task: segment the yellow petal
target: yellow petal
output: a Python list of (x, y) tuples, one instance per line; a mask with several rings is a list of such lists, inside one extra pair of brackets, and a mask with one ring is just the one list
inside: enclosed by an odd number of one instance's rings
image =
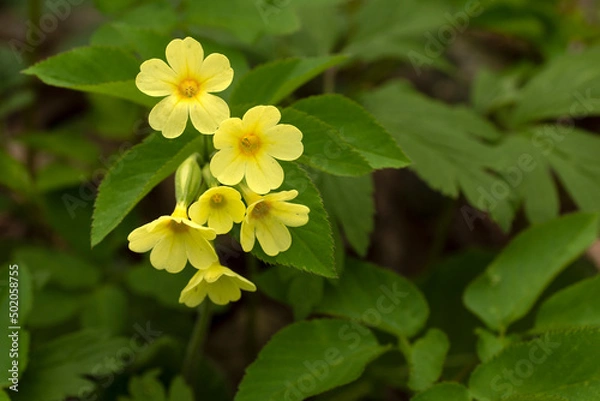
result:
[(196, 202), (191, 205), (188, 211), (189, 216), (191, 220), (200, 225), (205, 224), (208, 219), (208, 215), (209, 209), (206, 201), (201, 198)]
[(136, 76), (136, 85), (140, 91), (150, 96), (165, 96), (173, 93), (176, 89), (176, 74), (165, 62), (159, 59), (151, 59), (142, 63), (140, 67), (141, 72)]
[(203, 271), (199, 270), (192, 278), (186, 286), (182, 291), (179, 300), (179, 302), (184, 304), (189, 307), (193, 307), (197, 306), (204, 301), (207, 294), (207, 285), (203, 281)]
[(292, 241), (290, 232), (284, 225), (276, 221), (270, 219), (268, 220), (257, 223), (256, 228), (256, 236), (259, 243), (267, 255), (271, 256), (275, 256), (279, 253), (289, 249)]
[(150, 255), (150, 263), (156, 268), (161, 270), (164, 269), (171, 273), (178, 273), (185, 267), (187, 260), (186, 258), (185, 245), (180, 235), (170, 234), (172, 235), (165, 236), (153, 249)]
[(193, 266), (198, 269), (204, 269), (219, 260), (214, 249), (210, 242), (204, 237), (200, 231), (196, 230), (189, 230), (185, 238), (185, 243), (184, 254)]
[(224, 210), (215, 209), (211, 213), (208, 219), (208, 226), (214, 229), (217, 234), (223, 234), (227, 233), (232, 229), (233, 225), (233, 220), (229, 214)]
[(235, 185), (239, 183), (244, 176), (246, 163), (245, 162), (237, 150), (227, 148), (218, 151), (211, 159), (210, 166), (211, 173), (222, 183), (226, 185)]
[(290, 190), (288, 191), (282, 191), (265, 196), (265, 199), (270, 202), (275, 202), (288, 201), (294, 199), (298, 196), (298, 191), (296, 190)]
[(234, 148), (238, 146), (239, 140), (243, 134), (242, 120), (238, 118), (230, 118), (223, 121), (215, 133), (213, 139), (214, 145), (216, 149), (222, 149), (228, 147)]
[(158, 103), (151, 111), (149, 115), (149, 123), (152, 128), (158, 131), (162, 131), (163, 136), (167, 138), (174, 138), (180, 136), (183, 132), (187, 123), (188, 111), (187, 104), (184, 102), (179, 102), (176, 96), (170, 95)]
[(272, 156), (278, 159), (288, 161), (295, 160), (301, 156), (304, 150), (302, 142), (302, 134), (300, 130), (292, 125), (284, 124), (280, 124), (266, 130), (264, 133), (265, 141), (265, 151)]
[(253, 191), (259, 194), (266, 194), (272, 189), (278, 188), (283, 182), (284, 178), (284, 174), (283, 170), (277, 161), (270, 156), (265, 154), (260, 157), (255, 157), (254, 161), (251, 161), (246, 164), (246, 181), (249, 188)]
[(195, 128), (202, 134), (212, 134), (216, 131), (220, 124), (230, 116), (230, 111), (226, 102), (219, 97), (208, 93), (204, 93), (199, 97), (197, 101), (189, 103), (189, 110), (192, 122)]
[(250, 132), (260, 133), (274, 126), (279, 122), (281, 115), (278, 109), (273, 106), (255, 106), (247, 111), (242, 118), (244, 126), (244, 129)]
[(230, 277), (224, 277), (219, 280), (213, 283), (208, 285), (208, 295), (212, 302), (218, 305), (224, 305), (230, 302), (239, 300), (241, 297), (241, 292), (239, 288), (236, 284)]
[(237, 276), (231, 278), (236, 282), (236, 283), (239, 288), (243, 290), (252, 292), (256, 291), (256, 285), (250, 281), (243, 277), (239, 275), (235, 275)]
[(218, 262), (214, 263), (204, 271), (204, 280), (208, 283), (213, 283), (218, 280), (221, 276), (229, 271), (229, 269), (224, 266), (223, 266), (219, 264), (221, 263)]
[(153, 224), (155, 222), (151, 222), (140, 227), (132, 231), (127, 238), (129, 242), (129, 249), (134, 252), (143, 253), (148, 251), (154, 247), (167, 233), (163, 230), (148, 230)]
[(199, 74), (203, 90), (210, 92), (219, 92), (224, 90), (232, 83), (234, 72), (230, 65), (229, 59), (222, 54), (214, 53), (206, 57), (200, 69)]
[(248, 223), (246, 219), (242, 221), (241, 228), (240, 240), (242, 248), (245, 252), (250, 252), (253, 248), (255, 243), (254, 224), (252, 223)]
[(204, 52), (201, 44), (191, 37), (187, 37), (184, 39), (174, 39), (167, 45), (166, 52), (166, 57), (169, 64), (178, 76), (189, 76), (198, 72), (203, 61), (204, 56)]
[(270, 210), (270, 215), (288, 227), (297, 227), (305, 225), (309, 220), (308, 214), (310, 210), (307, 206), (303, 205), (284, 202), (273, 202), (271, 212)]

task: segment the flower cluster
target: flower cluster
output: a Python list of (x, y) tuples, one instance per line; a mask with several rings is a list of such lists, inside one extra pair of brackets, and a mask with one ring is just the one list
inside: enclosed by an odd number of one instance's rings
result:
[(152, 128), (161, 132), (165, 138), (176, 138), (184, 132), (189, 118), (197, 131), (205, 135), (212, 135), (212, 151), (208, 160), (204, 160), (195, 152), (179, 166), (175, 175), (176, 205), (171, 216), (163, 216), (134, 230), (128, 237), (130, 251), (141, 253), (150, 251), (150, 262), (155, 268), (178, 274), (189, 262), (197, 271), (182, 292), (179, 301), (190, 307), (198, 306), (208, 297), (212, 302), (222, 305), (240, 299), (242, 290), (255, 291), (256, 285), (220, 263), (212, 241), (219, 235), (229, 233), (235, 225), (241, 223), (240, 236), (242, 248), (245, 252), (251, 252), (257, 240), (266, 255), (274, 256), (289, 249), (293, 240), (288, 228), (307, 224), (310, 210), (307, 206), (289, 202), (299, 195), (296, 190), (273, 192), (284, 183), (284, 171), (278, 161), (294, 161), (303, 153), (302, 132), (292, 125), (280, 123), (281, 115), (276, 106), (262, 105), (251, 108), (240, 118), (231, 118), (228, 104), (214, 93), (223, 91), (231, 84), (234, 74), (227, 57), (221, 54), (210, 54), (205, 59), (202, 45), (191, 37), (171, 41), (166, 49), (167, 63), (159, 59), (146, 60), (141, 66), (135, 85), (148, 96), (164, 97), (149, 113), (149, 123)]

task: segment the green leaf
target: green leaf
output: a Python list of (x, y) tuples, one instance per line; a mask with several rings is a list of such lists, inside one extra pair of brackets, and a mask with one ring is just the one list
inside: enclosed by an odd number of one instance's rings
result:
[(188, 156), (202, 148), (204, 137), (188, 130), (180, 137), (172, 140), (166, 139), (159, 134), (155, 133), (139, 144), (127, 151), (111, 168), (99, 187), (94, 210), (91, 237), (92, 246), (96, 245), (109, 234), (150, 190), (175, 171), (179, 164), (185, 160)]
[(354, 319), (366, 325), (372, 326), (396, 335), (411, 337), (418, 333), (424, 325), (429, 312), (427, 304), (421, 292), (409, 281), (394, 272), (377, 267), (371, 264), (347, 258), (345, 269), (338, 282), (327, 285), (322, 303), (316, 307), (316, 312), (324, 313)]
[[(389, 168), (401, 168), (407, 166), (410, 162), (391, 136), (362, 106), (343, 96), (334, 94), (329, 94), (306, 98), (294, 103), (291, 107), (316, 117), (324, 122), (337, 129), (345, 143), (360, 153), (374, 169)], [(348, 116), (353, 116), (349, 120)]]
[(471, 401), (471, 396), (467, 388), (458, 383), (443, 383), (437, 384), (412, 398), (411, 401)]
[(36, 400), (59, 401), (71, 396), (80, 396), (91, 393), (96, 385), (89, 379), (89, 375), (100, 376), (123, 370), (122, 362), (117, 359), (124, 349), (130, 349), (129, 340), (122, 338), (110, 338), (92, 331), (82, 331), (73, 333), (57, 338), (46, 343), (32, 352), (30, 365), (22, 380), (18, 395), (13, 401), (23, 401)]
[(478, 337), (477, 346), (477, 355), (482, 362), (486, 362), (490, 360), (508, 346), (514, 342), (515, 337), (511, 336), (498, 336), (482, 328), (477, 328), (475, 331)]
[(464, 304), (491, 328), (502, 332), (511, 324), (527, 314), (543, 291), (554, 278), (571, 262), (587, 249), (596, 238), (597, 233), (598, 219), (596, 215), (578, 213), (532, 227), (519, 234), (487, 268), (485, 272), (468, 285), (464, 295)]
[(8, 395), (4, 390), (0, 389), (0, 401), (10, 401), (10, 399)]
[(79, 48), (53, 56), (34, 65), (23, 71), (25, 74), (34, 75), (49, 85), (87, 92), (109, 95), (129, 100), (147, 106), (154, 105), (157, 101), (139, 92), (135, 85), (134, 80), (139, 70), (140, 63), (134, 56), (120, 48), (104, 46), (92, 46)]
[(126, 279), (127, 284), (131, 291), (138, 295), (151, 297), (159, 301), (162, 305), (170, 307), (185, 307), (178, 303), (179, 297), (181, 292), (193, 275), (194, 271), (190, 269), (186, 269), (178, 274), (171, 274), (164, 271), (160, 271), (156, 269), (148, 263), (131, 269), (127, 272)]
[(327, 57), (304, 58), (292, 58), (284, 60), (280, 60), (259, 66), (242, 77), (232, 93), (231, 106), (250, 106), (262, 104), (277, 104), (301, 86), (328, 69), (343, 62), (346, 58), (342, 56), (325, 56)]
[[(600, 365), (596, 362), (600, 356), (600, 328), (587, 328), (576, 331), (550, 332), (537, 339), (510, 347), (488, 362), (481, 365), (473, 372), (469, 382), (469, 387), (475, 398), (488, 401), (509, 400), (560, 400), (579, 401), (595, 399), (600, 389)], [(512, 396), (516, 398), (506, 398)]]
[(267, 263), (293, 267), (322, 276), (332, 278), (337, 276), (334, 261), (334, 245), (331, 227), (319, 193), (305, 171), (293, 163), (285, 163), (283, 166), (286, 179), (279, 191), (296, 189), (299, 193), (298, 197), (290, 202), (306, 205), (310, 208), (309, 221), (306, 225), (289, 229), (292, 237), (292, 244), (290, 248), (274, 257), (266, 255), (257, 241), (251, 253)]
[(302, 142), (304, 147), (304, 152), (298, 162), (319, 170), (335, 175), (346, 176), (357, 176), (366, 174), (372, 171), (371, 167), (359, 151), (346, 143), (342, 138), (339, 131), (334, 127), (315, 117), (294, 108), (285, 108), (282, 113), (282, 122), (293, 125), (300, 129), (303, 134)]
[(161, 370), (154, 369), (141, 376), (135, 376), (130, 379), (128, 386), (130, 397), (126, 398), (120, 398), (120, 401), (166, 401), (166, 391), (163, 385), (158, 378)]
[(256, 361), (249, 366), (239, 388), (235, 401), (252, 401), (256, 400), (277, 401), (284, 399), (303, 399), (351, 382), (360, 377), (366, 365), (387, 350), (387, 347), (379, 345), (373, 333), (366, 329), (360, 334), (347, 322), (340, 320), (313, 320), (295, 323), (276, 333), (262, 350)]
[[(493, 148), (479, 138), (491, 140), (497, 139), (501, 136), (492, 125), (468, 109), (448, 106), (419, 94), (402, 82), (388, 84), (363, 96), (366, 106), (391, 133), (413, 162), (411, 168), (434, 189), (449, 197), (458, 198), (462, 191), (469, 203), (482, 210), (490, 212), (492, 216), (504, 229), (508, 229), (515, 212), (510, 204), (512, 196), (510, 188), (501, 178), (488, 171), (495, 169), (500, 154)], [(503, 189), (502, 196), (489, 195), (495, 193), (497, 185)]]
[(0, 151), (0, 170), (3, 172), (0, 176), (0, 184), (4, 185), (12, 190), (24, 193), (30, 192), (32, 185), (30, 176), (25, 166), (8, 154), (3, 151)]
[(375, 206), (373, 180), (371, 176), (357, 177), (337, 177), (324, 174), (319, 176), (318, 186), (321, 191), (325, 205), (332, 211), (333, 216), (340, 224), (348, 241), (357, 253), (362, 256), (366, 255), (370, 242), (370, 237), (374, 228)]
[(125, 293), (118, 287), (114, 285), (108, 285), (96, 289), (89, 297), (86, 301), (81, 314), (81, 322), (83, 327), (93, 329), (102, 330), (112, 335), (119, 334), (124, 330), (127, 321), (128, 303)]
[(33, 308), (29, 321), (29, 325), (33, 328), (44, 328), (55, 327), (75, 317), (81, 309), (84, 298), (83, 294), (78, 294), (52, 288), (46, 288), (35, 293), (35, 308)]
[[(567, 116), (574, 118), (592, 115), (597, 115), (600, 111), (600, 100), (594, 96), (600, 89), (600, 72), (595, 67), (600, 61), (600, 47), (592, 47), (578, 54), (571, 53), (562, 55), (550, 61), (521, 91), (517, 105), (512, 116), (512, 121), (515, 125), (540, 120), (556, 117)], [(572, 77), (565, 80), (564, 77)]]
[(534, 331), (542, 331), (589, 326), (600, 326), (600, 296), (600, 275), (589, 279), (583, 280), (556, 293), (542, 303), (537, 313), (535, 322)]
[(410, 374), (408, 384), (409, 388), (415, 391), (422, 391), (432, 386), (439, 378), (442, 373), (443, 365), (450, 346), (448, 338), (444, 332), (438, 329), (433, 328), (428, 330), (426, 334), (420, 338), (411, 346), (409, 358)]
[(181, 376), (177, 376), (172, 380), (169, 390), (169, 396), (168, 401), (194, 401), (194, 396), (192, 391)]
[(519, 70), (501, 74), (484, 69), (478, 72), (474, 80), (471, 92), (471, 102), (476, 111), (482, 114), (488, 114), (511, 104), (515, 102), (518, 97), (518, 86), (520, 82), (521, 75)]

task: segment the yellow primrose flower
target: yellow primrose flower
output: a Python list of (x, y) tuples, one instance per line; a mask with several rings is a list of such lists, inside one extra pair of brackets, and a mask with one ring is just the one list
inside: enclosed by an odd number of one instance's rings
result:
[(219, 259), (209, 240), (214, 240), (216, 236), (215, 230), (203, 227), (189, 220), (185, 204), (178, 204), (171, 216), (163, 216), (152, 222), (144, 225), (132, 231), (128, 237), (129, 249), (135, 252), (142, 253), (152, 250), (150, 257), (151, 265), (160, 270), (165, 269), (171, 273), (179, 273), (185, 266), (188, 259), (195, 268), (203, 269), (208, 267)]
[(265, 194), (272, 189), (276, 189), (282, 184), (284, 177), (283, 169), (275, 159), (289, 161), (297, 159), (303, 153), (302, 134), (298, 128), (287, 124), (278, 124), (281, 117), (279, 110), (273, 106), (256, 106), (247, 111), (242, 118), (231, 118), (224, 121), (215, 133), (214, 140), (214, 147), (219, 150), (213, 157), (210, 163), (210, 169), (213, 175), (222, 183), (228, 185), (237, 185), (245, 176), (247, 185), (256, 193)]
[(250, 252), (254, 246), (256, 238), (267, 255), (274, 256), (281, 252), (286, 251), (291, 246), (292, 240), (291, 235), (287, 227), (298, 227), (304, 225), (308, 222), (310, 209), (304, 205), (285, 202), (294, 199), (298, 195), (298, 191), (292, 190), (270, 194), (263, 196), (249, 194), (245, 192), (249, 204), (246, 214), (241, 226), (241, 244), (244, 252)]
[(239, 300), (241, 296), (241, 290), (254, 292), (257, 288), (253, 283), (217, 262), (206, 269), (199, 270), (192, 278), (182, 291), (179, 299), (179, 303), (183, 303), (189, 307), (194, 307), (203, 302), (207, 295), (213, 303), (220, 305)]
[(159, 131), (167, 138), (175, 138), (182, 134), (186, 126), (189, 114), (193, 125), (198, 131), (204, 134), (212, 134), (223, 120), (229, 118), (230, 112), (227, 103), (221, 98), (210, 93), (224, 91), (231, 83), (233, 78), (233, 70), (227, 57), (221, 54), (213, 53), (204, 58), (204, 52), (200, 43), (188, 36), (184, 39), (175, 39), (168, 44), (166, 50), (166, 57), (168, 64), (162, 60), (154, 58), (146, 61), (140, 66), (140, 72), (136, 78), (136, 84), (139, 90), (147, 95), (157, 97), (167, 96), (151, 109), (149, 116), (149, 123), (152, 128)]
[(225, 234), (231, 230), (234, 222), (239, 223), (243, 220), (246, 208), (238, 191), (230, 187), (222, 186), (218, 186), (209, 189), (202, 194), (198, 200), (190, 206), (189, 213), (190, 218), (195, 222), (199, 224), (205, 224), (207, 221), (209, 227), (215, 230), (216, 234)]

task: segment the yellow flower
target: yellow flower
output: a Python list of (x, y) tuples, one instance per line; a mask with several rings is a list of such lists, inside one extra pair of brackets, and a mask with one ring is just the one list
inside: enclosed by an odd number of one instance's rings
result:
[(249, 198), (248, 202), (254, 201), (248, 207), (245, 218), (242, 222), (241, 229), (241, 244), (244, 252), (250, 252), (254, 246), (256, 238), (267, 255), (274, 256), (281, 252), (286, 251), (291, 246), (292, 240), (291, 235), (287, 227), (298, 227), (304, 225), (308, 222), (310, 209), (304, 205), (285, 202), (294, 199), (298, 195), (298, 191), (292, 190), (270, 194), (263, 196), (245, 194)]
[(225, 234), (231, 230), (234, 222), (239, 223), (243, 220), (246, 208), (238, 191), (230, 187), (218, 186), (209, 189), (200, 196), (199, 200), (191, 205), (189, 211), (190, 218), (195, 222), (199, 224), (205, 224), (208, 220), (208, 226), (213, 229), (218, 234)]
[(192, 278), (182, 291), (179, 299), (179, 303), (183, 303), (189, 307), (194, 307), (203, 302), (207, 295), (213, 303), (220, 305), (239, 300), (241, 296), (241, 290), (254, 292), (257, 288), (253, 283), (217, 262), (206, 269), (199, 270)]
[(188, 219), (185, 205), (178, 204), (171, 216), (163, 216), (152, 222), (144, 225), (132, 231), (128, 237), (129, 249), (135, 252), (142, 253), (152, 250), (150, 257), (151, 264), (158, 269), (165, 269), (171, 273), (180, 272), (185, 266), (188, 259), (193, 266), (199, 269), (205, 269), (218, 260), (217, 254), (209, 240), (215, 239), (216, 234), (213, 229), (200, 226)]
[(150, 96), (158, 97), (167, 96), (151, 109), (149, 116), (149, 123), (152, 128), (159, 131), (167, 138), (176, 138), (185, 130), (189, 114), (193, 125), (198, 131), (204, 134), (212, 134), (223, 120), (229, 118), (230, 113), (228, 104), (222, 99), (210, 93), (224, 91), (231, 83), (233, 78), (233, 72), (227, 57), (221, 54), (213, 53), (204, 58), (204, 52), (200, 43), (188, 36), (184, 39), (175, 39), (168, 44), (166, 50), (166, 58), (169, 64), (156, 58), (145, 61), (140, 68), (141, 72), (136, 76), (136, 84), (139, 90)]
[(301, 131), (292, 125), (284, 124), (277, 124), (282, 116), (275, 106), (256, 106), (247, 111), (242, 118), (231, 118), (224, 121), (215, 133), (214, 140), (214, 147), (219, 150), (213, 157), (210, 163), (211, 173), (222, 183), (228, 185), (237, 185), (245, 176), (247, 185), (256, 193), (265, 194), (271, 190), (277, 188), (282, 184), (284, 177), (283, 169), (275, 159), (289, 161), (297, 159), (303, 153), (302, 136)]

